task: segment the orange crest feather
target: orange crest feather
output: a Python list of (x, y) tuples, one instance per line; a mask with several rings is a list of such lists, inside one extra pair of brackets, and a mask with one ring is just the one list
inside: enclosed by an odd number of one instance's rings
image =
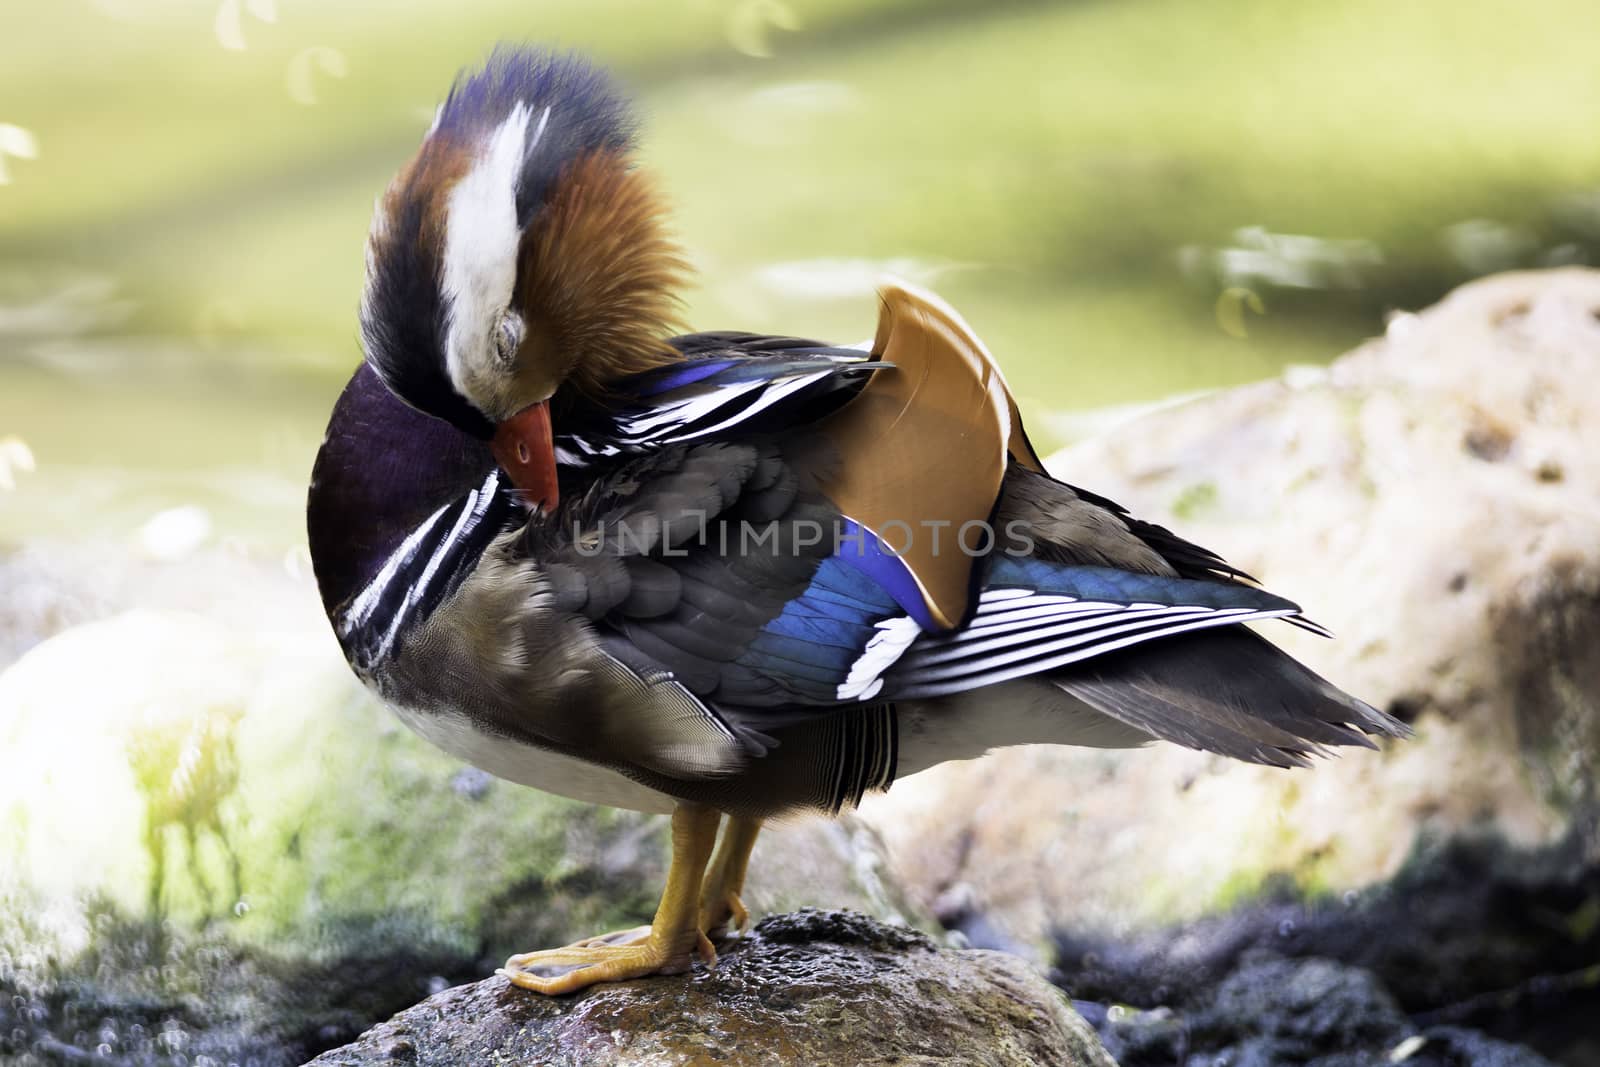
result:
[(529, 362), (562, 368), (576, 387), (589, 395), (601, 394), (614, 378), (669, 363), (681, 358), (665, 341), (678, 324), (679, 291), (690, 269), (678, 245), (667, 236), (663, 223), (664, 205), (645, 174), (614, 153), (594, 153), (573, 163), (563, 174), (553, 195), (529, 228), (522, 244), (516, 301), (530, 328)]

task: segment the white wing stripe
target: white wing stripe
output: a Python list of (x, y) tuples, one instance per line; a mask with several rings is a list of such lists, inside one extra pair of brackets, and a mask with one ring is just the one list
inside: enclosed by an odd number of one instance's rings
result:
[(763, 382), (716, 386), (705, 391), (662, 403), (641, 414), (627, 418), (620, 423), (622, 431), (630, 436), (645, 437), (658, 428), (694, 420), (715, 410), (732, 398), (748, 392), (753, 384), (767, 384)]
[(986, 612), (980, 610), (964, 633), (985, 630), (993, 630), (1008, 626), (1017, 621), (1061, 617), (1071, 614), (1080, 615), (1113, 611), (1127, 611), (1130, 605), (1093, 601), (1075, 601), (1070, 599), (1063, 603), (1050, 603), (1036, 604), (1031, 601), (1006, 611)]
[(757, 391), (759, 397), (720, 422), (682, 438), (686, 440), (705, 435), (735, 424), (777, 403), (815, 382), (833, 376), (834, 367), (819, 370), (811, 370), (788, 377), (721, 386), (706, 394), (662, 405), (643, 415), (626, 420), (623, 424), (623, 431), (631, 442), (640, 442), (671, 433), (694, 421), (715, 415), (720, 409)]
[(777, 384), (767, 383), (756, 401), (739, 409), (721, 421), (706, 427), (674, 437), (677, 441), (686, 441), (700, 438), (737, 424), (774, 405), (818, 380), (831, 376), (832, 371), (825, 370), (798, 377), (780, 380)]
[(1213, 613), (1152, 630), (1138, 630), (1101, 643), (1072, 648), (1041, 658), (995, 665), (993, 670), (943, 681), (918, 679), (894, 692), (894, 699), (929, 699), (1044, 672), (1149, 640), (1218, 625), (1235, 624), (1289, 616), (1295, 613), (1294, 608), (1268, 610), (1230, 609), (1230, 614)]
[[(1013, 587), (1002, 587), (983, 591), (980, 595), (980, 614), (990, 605), (994, 603), (1037, 596), (1032, 590)], [(1072, 600), (1076, 598), (1062, 597), (1063, 600)]]
[[(1212, 608), (1175, 607), (1162, 609), (1133, 609), (1112, 613), (1103, 613), (1091, 618), (1075, 618), (1043, 624), (1020, 623), (1004, 633), (992, 635), (986, 631), (978, 640), (955, 641), (938, 648), (931, 648), (925, 653), (919, 650), (907, 658), (906, 666), (920, 668), (1000, 652), (1020, 645), (1032, 652), (1049, 651), (1048, 640), (1076, 633), (1087, 634), (1079, 640), (1091, 640), (1098, 634), (1121, 632), (1130, 627), (1170, 619), (1182, 619), (1212, 614)], [(1231, 609), (1227, 614), (1237, 614), (1246, 609)]]
[[(1029, 643), (1017, 651), (995, 657), (981, 657), (976, 661), (963, 661), (925, 671), (915, 671), (919, 680), (935, 681), (972, 673), (983, 668), (985, 664), (1001, 665), (1024, 660), (1033, 661), (1065, 649), (1087, 646), (1099, 647), (1103, 640), (1136, 631), (1146, 631), (1163, 621), (1163, 616), (1141, 616), (1130, 621), (1114, 620), (1118, 624), (1098, 626), (1085, 632), (1069, 623), (1060, 628), (1068, 633), (1053, 639)], [(1249, 609), (1232, 609), (1222, 612), (1207, 612), (1186, 617), (1175, 623), (1180, 629), (1185, 627), (1241, 621), (1241, 616), (1250, 614)]]

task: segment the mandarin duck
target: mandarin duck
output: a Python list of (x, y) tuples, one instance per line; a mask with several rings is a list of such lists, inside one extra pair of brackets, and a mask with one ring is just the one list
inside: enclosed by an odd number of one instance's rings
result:
[(365, 357), (337, 401), (311, 477), (307, 531), (322, 603), (353, 672), (412, 729), (446, 751), (502, 778), (587, 802), (671, 815), (672, 859), (651, 925), (511, 958), (502, 972), (516, 985), (548, 994), (715, 961), (713, 940), (748, 918), (739, 894), (762, 821), (801, 812), (839, 813), (904, 776), (1006, 745), (1136, 746), (1160, 740), (1280, 768), (1405, 727), (1329, 684), (1244, 625), (1272, 618), (1320, 629), (1215, 554), (1051, 475), (1034, 452), (1000, 368), (958, 314), (933, 295), (902, 284), (885, 285), (874, 341), (853, 347), (733, 331), (671, 335), (686, 262), (664, 228), (662, 200), (636, 161), (630, 107), (604, 72), (574, 55), (504, 47), (454, 84), (417, 152), (376, 203), (359, 321)]

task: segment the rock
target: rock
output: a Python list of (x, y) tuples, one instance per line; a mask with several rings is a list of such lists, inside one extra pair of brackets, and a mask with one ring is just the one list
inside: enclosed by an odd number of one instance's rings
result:
[(1386, 885), (1334, 899), (1306, 898), (1285, 881), (1267, 898), (1182, 924), (1120, 935), (1063, 928), (1056, 937), (1057, 979), (1076, 998), (1146, 1007), (1167, 1006), (1190, 1011), (1252, 959), (1264, 955), (1337, 961), (1369, 973), (1405, 1011), (1423, 1019), (1553, 1033), (1558, 1039), (1561, 1019), (1583, 1024), (1593, 1011), (1585, 1002), (1600, 981), (1593, 963), (1600, 955), (1600, 867), (1581, 868), (1576, 842), (1532, 857), (1497, 839), (1461, 837), (1424, 851)]
[(312, 1062), (320, 1067), (413, 1063), (426, 1067), (534, 1064), (556, 1067), (738, 1063), (770, 1065), (893, 1064), (1033, 1065), (1115, 1067), (1092, 1033), (1059, 993), (1018, 959), (998, 952), (941, 950), (924, 935), (848, 913), (806, 910), (762, 920), (748, 936), (726, 948), (716, 966), (687, 975), (602, 985), (567, 998), (545, 998), (515, 989), (501, 977), (445, 991)]
[[(97, 1054), (135, 1062), (165, 1052), (269, 1066), (299, 1062), (452, 982), (484, 977), (508, 955), (649, 920), (664, 876), (668, 832), (663, 818), (589, 807), (489, 778), (432, 749), (366, 696), (345, 667), (305, 575), (226, 552), (201, 550), (180, 566), (143, 563), (102, 546), (81, 560), (63, 548), (20, 551), (3, 565), (32, 591), (3, 632), (27, 652), (0, 675), (0, 983), (0, 1061), (30, 1063)], [(776, 826), (756, 844), (747, 901), (754, 914), (809, 903), (853, 908), (901, 923), (920, 919), (888, 877), (876, 835), (857, 821)], [(95, 595), (78, 595), (76, 582), (98, 575)]]
[(1107, 1047), (1124, 1067), (1191, 1061), (1271, 1065), (1308, 1063), (1339, 1054), (1370, 1054), (1360, 1062), (1378, 1062), (1415, 1031), (1387, 993), (1368, 973), (1324, 960), (1294, 961), (1265, 957), (1250, 961), (1212, 990), (1196, 990), (1204, 1003), (1185, 1018), (1168, 1011), (1124, 1011), (1108, 1024)]
[(1370, 972), (1323, 959), (1289, 960), (1258, 951), (1218, 985), (1193, 989), (1196, 1005), (1191, 1012), (1115, 1010), (1100, 1023), (1107, 1049), (1122, 1067), (1155, 1067), (1172, 1063), (1250, 1065), (1308, 1064), (1317, 1067), (1372, 1067), (1403, 1062), (1414, 1067), (1551, 1067), (1550, 1061), (1524, 1047), (1493, 1039), (1477, 1031), (1449, 1026), (1418, 1027), (1402, 1013), (1392, 996)]
[(863, 812), (885, 834), (896, 869), (939, 917), (979, 939), (1049, 958), (1053, 929), (1094, 930), (1113, 937), (1223, 911), (1283, 882), (1313, 900), (1385, 883), (1435, 842), (1473, 833), (1508, 843), (1513, 858), (1570, 848), (1579, 872), (1600, 861), (1595, 780), (1600, 758), (1600, 542), (1600, 271), (1570, 270), (1502, 276), (1468, 285), (1425, 313), (1394, 318), (1387, 334), (1319, 371), (1302, 372), (1163, 408), (1053, 457), (1052, 470), (1222, 553), (1337, 633), (1331, 642), (1280, 625), (1266, 628), (1272, 638), (1338, 684), (1415, 724), (1418, 736), (1371, 753), (1351, 749), (1305, 773), (1252, 767), (1162, 744), (1138, 751), (1015, 748), (976, 762), (943, 766), (899, 784)]
[(1462, 1063), (1474, 1067), (1556, 1067), (1551, 1061), (1521, 1046), (1493, 1039), (1479, 1032), (1455, 1027), (1442, 1026), (1431, 1028), (1421, 1035), (1414, 1054), (1404, 1061), (1416, 1067), (1452, 1067)]
[(16, 551), (0, 555), (0, 588), (5, 588), (7, 602), (0, 614), (0, 669), (45, 638), (74, 624), (103, 616), (107, 611), (97, 591), (90, 587), (69, 588), (54, 580), (48, 569), (34, 560), (29, 552)]
[(1211, 1033), (1235, 1033), (1242, 1025), (1273, 1046), (1272, 1061), (1304, 1062), (1325, 1053), (1396, 1044), (1410, 1026), (1393, 999), (1369, 973), (1325, 960), (1294, 961), (1266, 958), (1236, 970), (1215, 990), (1208, 1010), (1193, 1027), (1203, 1037)]

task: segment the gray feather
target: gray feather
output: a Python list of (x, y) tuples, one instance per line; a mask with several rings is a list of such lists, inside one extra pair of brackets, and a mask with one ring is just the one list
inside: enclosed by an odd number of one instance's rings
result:
[(1103, 713), (1169, 741), (1257, 763), (1284, 766), (1304, 766), (1308, 755), (1323, 754), (1326, 746), (1356, 745), (1374, 747), (1366, 735), (1406, 736), (1410, 730), (1399, 721), (1341, 691), (1251, 631), (1230, 626), (1155, 641), (1096, 658), (1049, 676), (1052, 683)]
[(1024, 523), (1035, 543), (1035, 555), (1065, 563), (1112, 567), (1149, 574), (1176, 575), (1177, 571), (1159, 553), (1133, 533), (1126, 522), (1113, 512), (1081, 498), (1071, 487), (1014, 463), (1008, 470), (997, 515), (1001, 525), (1015, 520)]
[(617, 610), (631, 617), (646, 618), (664, 615), (676, 609), (682, 598), (682, 581), (676, 571), (653, 560), (642, 558), (629, 558), (624, 562), (629, 578), (628, 595), (617, 606)]

